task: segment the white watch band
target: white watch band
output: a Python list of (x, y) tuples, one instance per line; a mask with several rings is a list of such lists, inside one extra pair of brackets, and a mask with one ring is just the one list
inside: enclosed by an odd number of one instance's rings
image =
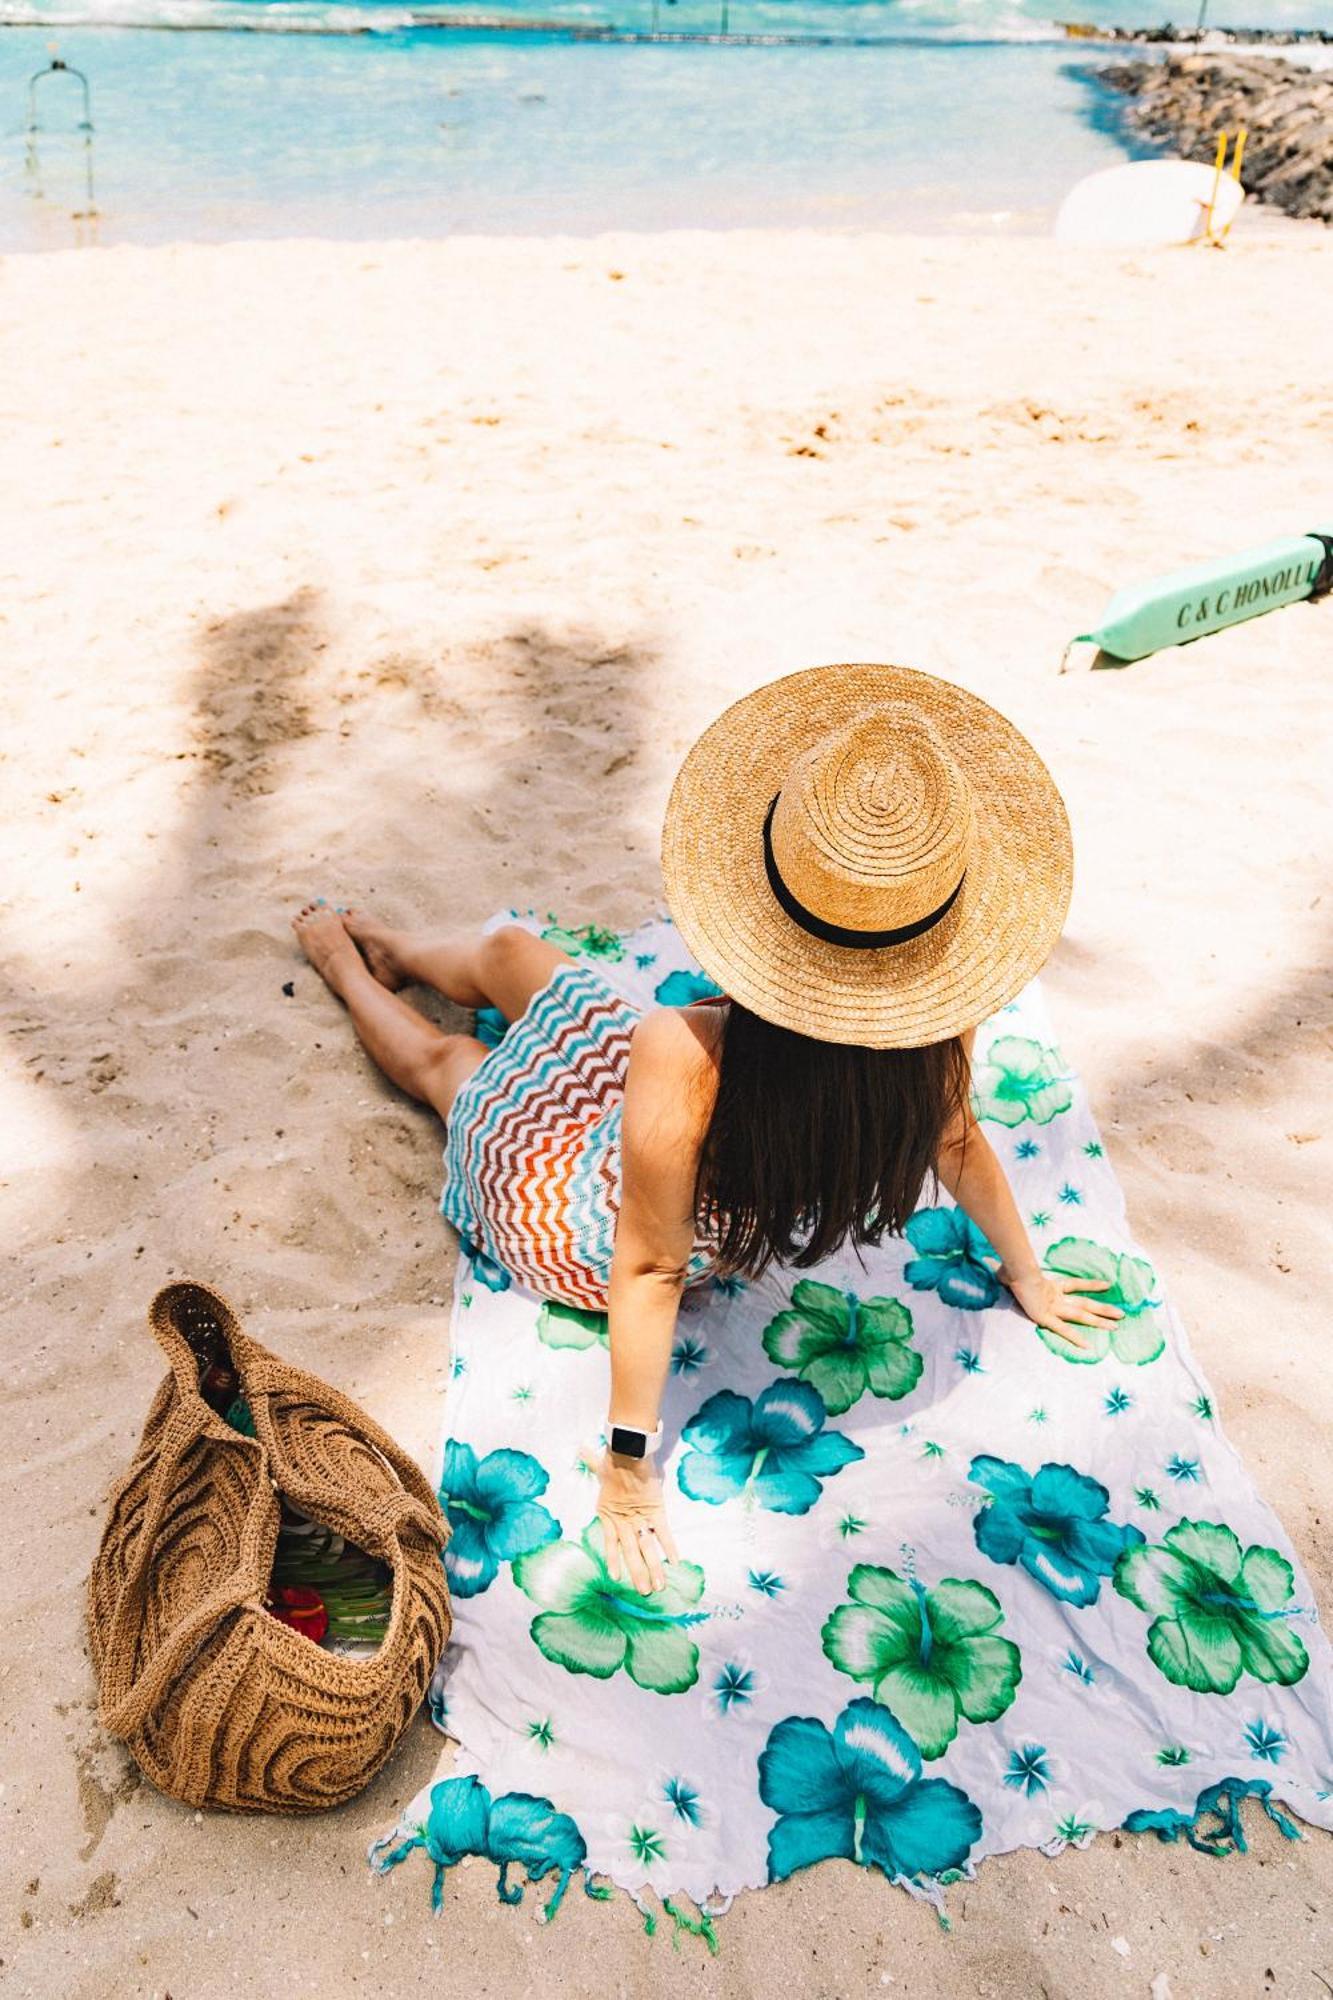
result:
[(639, 1427), (613, 1423), (608, 1417), (602, 1435), (606, 1448), (624, 1456), (643, 1458), (654, 1456), (660, 1446), (663, 1434), (663, 1424), (660, 1418), (654, 1431), (648, 1433)]

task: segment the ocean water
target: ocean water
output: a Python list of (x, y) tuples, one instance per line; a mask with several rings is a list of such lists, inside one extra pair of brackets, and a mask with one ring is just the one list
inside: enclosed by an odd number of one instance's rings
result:
[[(1065, 189), (1083, 174), (1132, 155), (1119, 98), (1093, 79), (1098, 53), (1069, 43), (1052, 23), (1050, 0), (495, 0), (346, 0), (0, 0), (0, 251), (95, 241), (218, 240), (312, 234), (356, 238), (464, 233), (592, 233), (607, 229), (787, 227), (1045, 231)], [(1319, 25), (1328, 9), (1292, 0), (1210, 0), (1210, 22)], [(34, 93), (40, 131), (29, 134), (29, 80), (56, 53), (90, 83), (95, 216), (89, 220), (81, 91), (71, 76), (43, 76)], [(1074, 0), (1068, 14), (1126, 24), (1155, 16), (1149, 0)], [(725, 10), (731, 40), (585, 41), (570, 30), (607, 25), (639, 34), (715, 35)], [(423, 12), (454, 19), (482, 14), (512, 21), (513, 30), (423, 27)]]

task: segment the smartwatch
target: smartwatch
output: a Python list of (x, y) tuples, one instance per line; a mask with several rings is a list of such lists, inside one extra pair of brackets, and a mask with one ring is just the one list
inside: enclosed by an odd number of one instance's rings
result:
[(611, 1453), (635, 1459), (643, 1459), (654, 1454), (660, 1445), (663, 1433), (663, 1425), (660, 1419), (654, 1431), (649, 1432), (636, 1427), (608, 1422), (602, 1434)]

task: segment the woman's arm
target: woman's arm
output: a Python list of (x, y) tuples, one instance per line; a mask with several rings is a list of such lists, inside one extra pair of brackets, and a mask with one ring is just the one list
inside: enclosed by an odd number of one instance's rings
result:
[[(1117, 1308), (1080, 1294), (1105, 1288), (1105, 1281), (1086, 1281), (1054, 1276), (1041, 1268), (997, 1156), (975, 1119), (967, 1104), (944, 1133), (937, 1155), (936, 1170), (940, 1182), (991, 1243), (1002, 1261), (998, 1275), (1030, 1319), (1080, 1350), (1089, 1346), (1078, 1327), (1104, 1325), (1122, 1316)], [(963, 1039), (970, 1063), (975, 1029)]]
[[(694, 1192), (696, 1171), (709, 1105), (708, 1082), (717, 1075), (707, 1049), (705, 1025), (679, 1010), (664, 1009), (645, 1016), (632, 1036), (622, 1118), (622, 1186), (609, 1288), (610, 1392), (608, 1420), (652, 1432), (658, 1423), (679, 1306), (695, 1237)], [(626, 1573), (641, 1591), (662, 1587), (661, 1558), (678, 1554), (665, 1518), (659, 1475), (653, 1459), (637, 1460), (606, 1452), (602, 1455), (599, 1505), (609, 1570), (617, 1580)]]

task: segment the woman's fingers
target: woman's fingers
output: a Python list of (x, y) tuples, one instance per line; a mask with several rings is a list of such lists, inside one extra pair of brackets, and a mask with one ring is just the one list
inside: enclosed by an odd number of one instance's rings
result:
[(614, 1582), (629, 1581), (643, 1594), (663, 1590), (666, 1582), (664, 1560), (679, 1560), (675, 1542), (664, 1519), (653, 1521), (646, 1516), (600, 1513), (608, 1573)]
[(1086, 1350), (1090, 1344), (1077, 1330), (1073, 1324), (1064, 1321), (1056, 1315), (1052, 1315), (1046, 1329), (1080, 1350)]
[(610, 1542), (614, 1545), (616, 1563), (615, 1580), (619, 1582), (633, 1582), (629, 1551), (626, 1546), (622, 1535), (623, 1523), (618, 1515), (613, 1514), (607, 1517)]
[(680, 1561), (679, 1551), (666, 1516), (662, 1514), (656, 1521), (655, 1530), (658, 1541), (667, 1559), (673, 1561)]
[(617, 1517), (617, 1524), (620, 1546), (631, 1581), (636, 1589), (643, 1594), (650, 1594), (652, 1587), (649, 1569), (639, 1537), (637, 1520), (633, 1518)]
[(1123, 1315), (1117, 1310), (1097, 1301), (1083, 1299), (1073, 1296), (1060, 1309), (1061, 1317), (1075, 1320), (1081, 1324), (1100, 1326), (1114, 1325)]
[[(1110, 1288), (1112, 1280), (1089, 1280), (1070, 1278), (1060, 1280), (1061, 1289), (1068, 1295), (1074, 1295), (1105, 1290)], [(1116, 1319), (1123, 1317), (1121, 1309), (1106, 1301), (1090, 1299), (1085, 1302), (1093, 1309)]]
[(643, 1520), (637, 1524), (641, 1547), (654, 1593), (662, 1590), (666, 1584), (656, 1530), (651, 1522)]

